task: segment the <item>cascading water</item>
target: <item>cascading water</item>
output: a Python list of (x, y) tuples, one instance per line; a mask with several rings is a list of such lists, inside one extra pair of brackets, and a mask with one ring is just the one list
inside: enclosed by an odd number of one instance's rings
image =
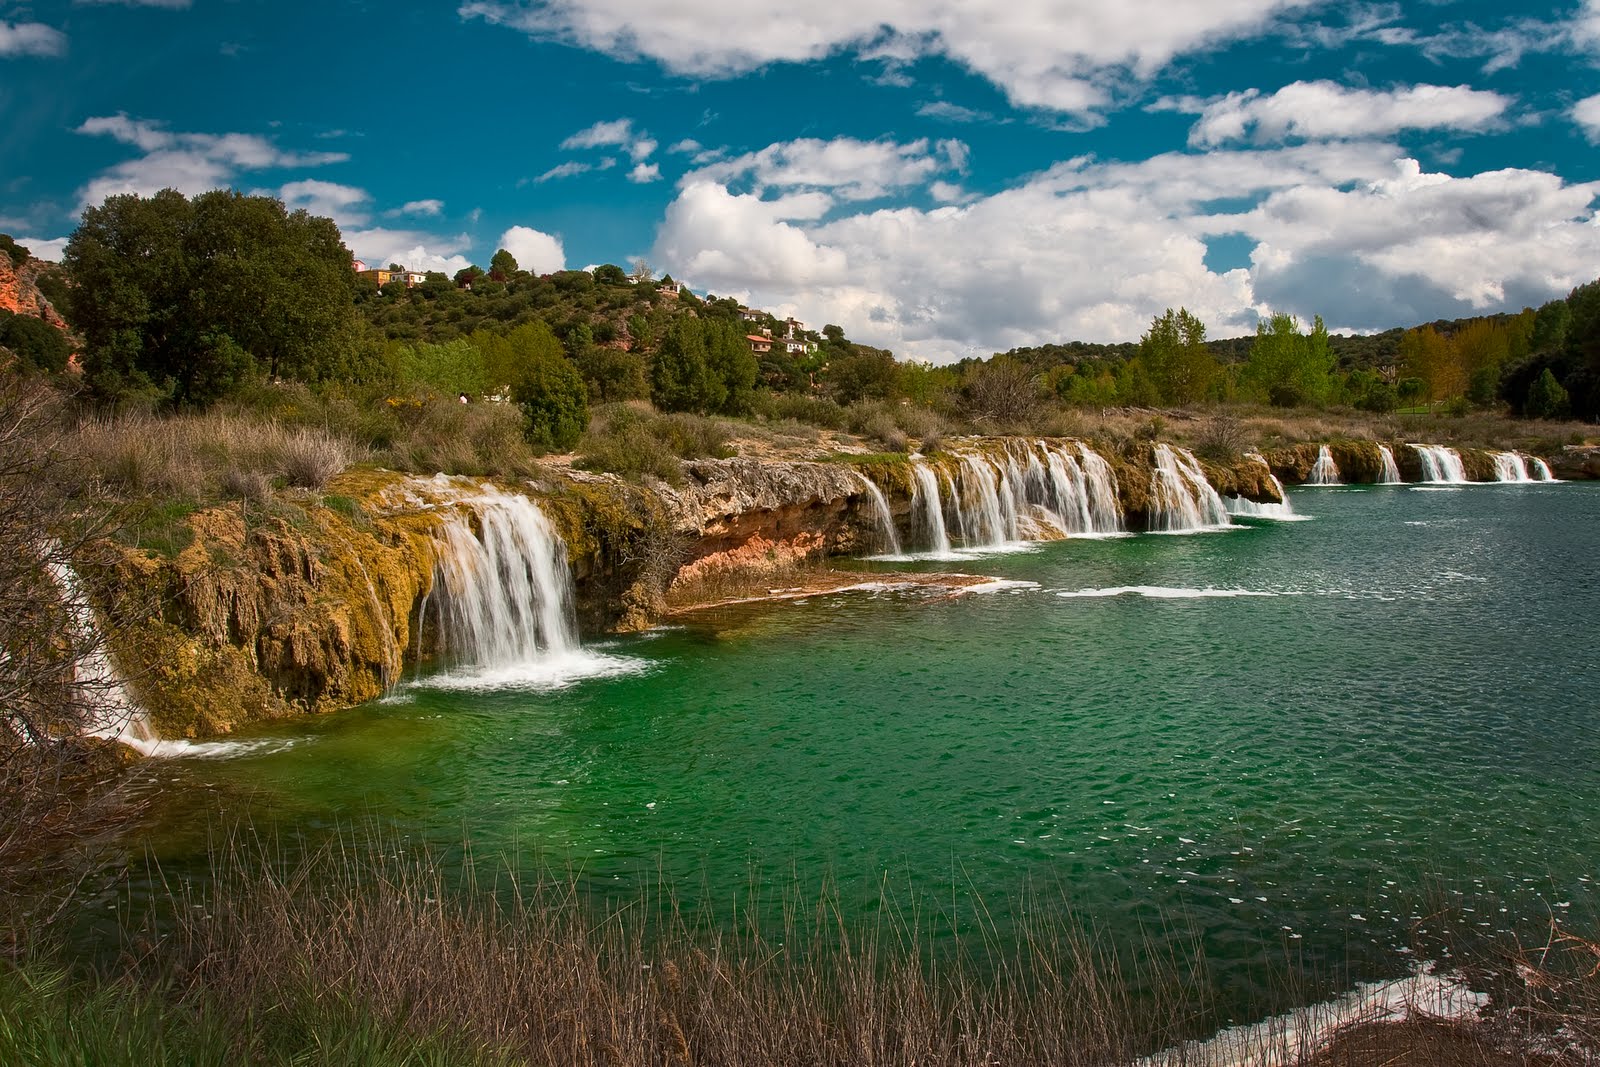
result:
[(1263, 455), (1254, 452), (1246, 453), (1246, 458), (1260, 464), (1266, 469), (1268, 478), (1277, 490), (1281, 499), (1279, 503), (1253, 501), (1246, 498), (1233, 496), (1226, 498), (1225, 505), (1230, 515), (1286, 521), (1297, 521), (1303, 518), (1295, 513), (1281, 483), (1272, 472), (1270, 465)]
[(1096, 534), (1120, 533), (1124, 529), (1115, 475), (1107, 461), (1087, 446), (1080, 443), (1079, 448), (1089, 502), (1088, 507), (1090, 526), (1085, 532)]
[(1319, 448), (1318, 457), (1309, 475), (1307, 484), (1312, 485), (1329, 486), (1341, 484), (1339, 471), (1328, 445), (1324, 445)]
[(60, 590), (67, 615), (67, 632), (64, 636), (77, 652), (74, 668), (75, 688), (87, 709), (82, 732), (86, 736), (118, 741), (147, 755), (155, 755), (161, 744), (150, 724), (147, 714), (132, 697), (110, 658), (92, 609), (74, 570), (59, 559), (49, 559), (46, 565)]
[(925, 545), (933, 553), (948, 554), (952, 549), (946, 526), (937, 473), (925, 463), (912, 462), (913, 488), (912, 519), (915, 543)]
[(1150, 489), (1151, 500), (1148, 521), (1149, 531), (1160, 533), (1182, 533), (1227, 528), (1232, 525), (1220, 496), (1210, 484), (1193, 455), (1187, 450), (1159, 443), (1155, 448), (1155, 462)]
[(899, 555), (901, 551), (899, 539), (887, 501), (879, 487), (864, 475), (858, 475), (866, 492), (867, 499), (871, 501), (880, 541), (880, 551), (893, 555)]
[(1103, 535), (1123, 532), (1115, 477), (1105, 460), (1086, 446), (1079, 444), (1077, 455), (1065, 446), (1039, 441), (1026, 454), (1027, 476), (1019, 480), (1024, 489), (1027, 503), (1037, 510), (1045, 524), (1065, 535)]
[(1550, 481), (1557, 481), (1548, 465), (1542, 458), (1536, 457), (1531, 457), (1534, 464), (1536, 480), (1549, 482)]
[(1392, 451), (1387, 445), (1379, 444), (1379, 448), (1382, 467), (1378, 484), (1402, 484), (1402, 478)]
[(1468, 481), (1461, 458), (1455, 450), (1449, 447), (1418, 444), (1413, 443), (1409, 446), (1417, 452), (1423, 468), (1422, 482), (1438, 484), (1462, 484)]
[(1495, 468), (1496, 481), (1504, 483), (1527, 483), (1533, 481), (1523, 457), (1515, 452), (1494, 452), (1492, 457)]
[(1007, 486), (1004, 496), (1012, 498), (1009, 516), (1002, 504), (1001, 481), (1003, 477), (982, 457), (970, 455), (962, 458), (960, 483), (954, 487), (953, 496), (956, 502), (959, 527), (965, 544), (974, 547), (995, 547), (1018, 539), (1014, 498)]
[(448, 673), (426, 679), (427, 685), (462, 688), (533, 684), (546, 686), (568, 683), (577, 677), (633, 669), (632, 661), (583, 653), (579, 645), (566, 546), (544, 515), (530, 499), (484, 486), (450, 501), (448, 516), (434, 531), (438, 545), (435, 587), (431, 599), (440, 622), (442, 650), (455, 667)]

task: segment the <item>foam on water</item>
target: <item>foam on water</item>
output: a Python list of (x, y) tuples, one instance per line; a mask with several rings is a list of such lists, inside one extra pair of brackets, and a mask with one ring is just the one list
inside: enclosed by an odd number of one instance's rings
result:
[(1095, 588), (1055, 592), (1059, 598), (1107, 598), (1125, 595), (1136, 595), (1153, 599), (1227, 599), (1245, 597), (1273, 597), (1281, 595), (1275, 592), (1238, 589), (1192, 588), (1141, 585), (1104, 588)]

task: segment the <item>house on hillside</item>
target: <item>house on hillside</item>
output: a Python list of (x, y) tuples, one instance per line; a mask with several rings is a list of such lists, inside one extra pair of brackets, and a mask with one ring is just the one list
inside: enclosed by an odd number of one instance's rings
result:
[(376, 268), (357, 270), (357, 277), (373, 282), (376, 287), (380, 288), (392, 281), (402, 281), (407, 288), (414, 288), (426, 281), (426, 275), (421, 272), (409, 271), (403, 269), (396, 271)]
[(758, 335), (747, 335), (746, 339), (755, 354), (760, 355), (769, 353), (772, 349), (774, 342), (770, 337)]

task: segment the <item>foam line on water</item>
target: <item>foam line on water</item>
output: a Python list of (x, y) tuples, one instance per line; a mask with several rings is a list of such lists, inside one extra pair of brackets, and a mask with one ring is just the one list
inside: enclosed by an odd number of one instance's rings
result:
[(1228, 599), (1246, 597), (1275, 597), (1281, 595), (1275, 592), (1238, 589), (1194, 588), (1140, 585), (1102, 588), (1090, 588), (1073, 591), (1057, 591), (1055, 595), (1064, 598), (1108, 598), (1126, 595), (1135, 595), (1152, 599)]
[(520, 663), (458, 667), (408, 683), (410, 687), (460, 691), (530, 690), (553, 690), (566, 688), (586, 680), (641, 673), (650, 668), (647, 661), (630, 657), (579, 650), (545, 655)]

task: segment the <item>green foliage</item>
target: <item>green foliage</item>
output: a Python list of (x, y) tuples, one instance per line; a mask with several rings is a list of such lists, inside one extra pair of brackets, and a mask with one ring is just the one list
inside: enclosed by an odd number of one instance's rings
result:
[(704, 328), (699, 320), (691, 318), (676, 319), (662, 339), (652, 362), (651, 375), (652, 397), (657, 407), (669, 411), (687, 411), (706, 414), (719, 410), (727, 399), (727, 387), (722, 378), (713, 373), (708, 358)]
[(91, 387), (105, 397), (143, 391), (182, 404), (206, 404), (253, 376), (308, 380), (357, 376), (364, 353), (352, 301), (354, 282), (350, 254), (331, 220), (287, 210), (275, 199), (214, 190), (191, 199), (166, 189), (150, 198), (122, 194), (86, 211), (65, 252), (64, 263), (75, 283), (67, 309), (69, 318), (86, 339), (83, 364)]
[(497, 250), (491, 259), (489, 271), (490, 277), (497, 281), (505, 281), (518, 273), (519, 267), (517, 260), (508, 250), (502, 248)]
[(1250, 395), (1281, 407), (1324, 404), (1330, 395), (1335, 361), (1329, 349), (1327, 331), (1320, 316), (1316, 317), (1310, 334), (1302, 333), (1300, 324), (1294, 316), (1278, 312), (1259, 324), (1255, 341), (1241, 375), (1241, 384)]
[(468, 341), (459, 339), (443, 344), (398, 345), (393, 349), (391, 357), (396, 382), (404, 389), (427, 388), (439, 395), (479, 397), (488, 391), (490, 384), (484, 353)]
[(605, 471), (636, 479), (647, 474), (672, 483), (680, 483), (683, 478), (681, 459), (709, 457), (725, 458), (733, 453), (727, 448), (727, 432), (716, 421), (687, 414), (657, 415), (633, 405), (611, 405), (602, 409), (582, 441), (576, 465), (585, 469)]
[(551, 351), (546, 345), (530, 350), (512, 390), (512, 397), (524, 415), (526, 437), (535, 447), (566, 452), (576, 444), (588, 426), (589, 418), (586, 387), (576, 368), (559, 350)]
[(1566, 300), (1552, 300), (1541, 306), (1536, 313), (1532, 332), (1529, 341), (1529, 350), (1534, 353), (1557, 353), (1565, 348), (1567, 335), (1571, 322), (1571, 310)]
[(1567, 414), (1570, 402), (1568, 392), (1555, 377), (1547, 366), (1528, 389), (1524, 412), (1528, 418), (1557, 418)]
[(707, 370), (711, 377), (721, 384), (724, 398), (717, 409), (724, 414), (741, 415), (750, 413), (758, 370), (757, 360), (743, 332), (730, 321), (708, 321), (704, 325)]
[(61, 330), (40, 319), (30, 315), (19, 315), (0, 310), (0, 346), (9, 349), (29, 367), (54, 373), (64, 370), (71, 354), (71, 345)]
[(20, 245), (9, 235), (0, 233), (0, 252), (5, 254), (14, 268), (19, 267), (29, 259), (31, 254), (29, 249)]
[(622, 286), (630, 284), (628, 276), (622, 267), (615, 264), (608, 263), (597, 266), (592, 273), (594, 281), (598, 284), (617, 286)]
[(856, 345), (841, 345), (846, 349), (842, 354), (831, 357), (823, 378), (835, 400), (842, 404), (852, 404), (865, 400), (887, 400), (895, 395), (900, 376), (898, 367), (891, 353), (885, 350)]
[(1207, 397), (1221, 370), (1205, 344), (1206, 329), (1203, 322), (1183, 309), (1175, 313), (1170, 308), (1154, 320), (1140, 343), (1140, 358), (1161, 403), (1191, 406)]

